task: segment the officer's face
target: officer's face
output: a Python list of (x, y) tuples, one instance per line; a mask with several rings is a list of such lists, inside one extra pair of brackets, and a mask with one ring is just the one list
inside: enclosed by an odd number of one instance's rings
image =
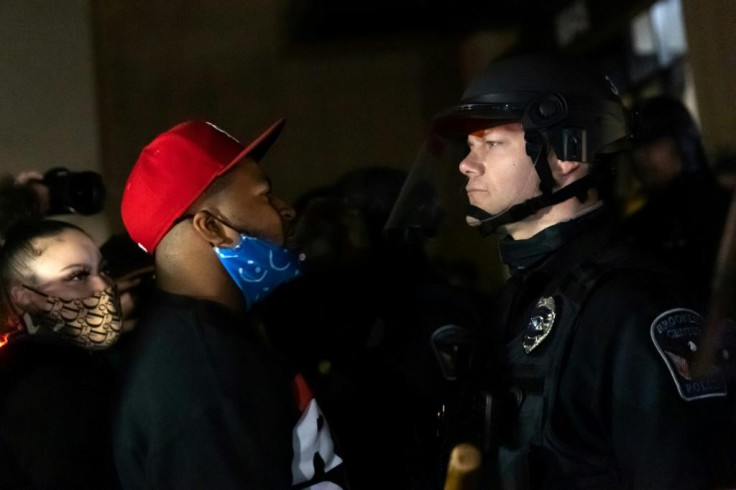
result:
[[(518, 204), (539, 194), (539, 179), (531, 160), (526, 153), (524, 134), (521, 124), (513, 123), (492, 127), (469, 135), (467, 139), (470, 150), (468, 156), (459, 164), (459, 169), (468, 179), (466, 190), (471, 204), (491, 214), (499, 214), (514, 205)], [(472, 222), (469, 217), (469, 225), (478, 224)]]
[(650, 143), (637, 146), (632, 152), (632, 162), (635, 175), (645, 190), (650, 191), (664, 188), (682, 172), (683, 165), (674, 139), (669, 137), (660, 139)]

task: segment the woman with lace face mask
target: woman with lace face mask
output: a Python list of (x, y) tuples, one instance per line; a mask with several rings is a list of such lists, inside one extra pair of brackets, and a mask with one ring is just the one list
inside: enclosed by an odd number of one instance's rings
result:
[(121, 311), (117, 293), (112, 282), (105, 273), (101, 253), (90, 237), (80, 229), (63, 222), (45, 220), (19, 225), (9, 232), (0, 261), (4, 289), (11, 307), (11, 312), (16, 314), (16, 327), (30, 335), (54, 335), (58, 338), (89, 350), (102, 350), (114, 344), (122, 332)]
[(0, 355), (0, 447), (11, 456), (0, 458), (0, 488), (116, 488), (109, 436), (109, 414), (118, 339), (122, 331), (120, 304), (115, 286), (105, 273), (100, 251), (92, 239), (78, 227), (65, 222), (49, 220), (33, 220), (17, 223), (4, 232), (4, 241), (0, 249), (0, 321), (2, 325)]

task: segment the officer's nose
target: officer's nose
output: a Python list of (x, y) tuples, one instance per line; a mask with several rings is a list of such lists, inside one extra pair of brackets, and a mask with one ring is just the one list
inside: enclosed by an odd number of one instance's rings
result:
[(468, 177), (475, 175), (482, 175), (484, 170), (483, 166), (477, 157), (472, 152), (462, 160), (459, 165), (459, 171)]

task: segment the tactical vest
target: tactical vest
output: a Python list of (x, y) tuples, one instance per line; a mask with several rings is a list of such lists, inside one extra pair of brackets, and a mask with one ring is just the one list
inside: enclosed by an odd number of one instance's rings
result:
[[(576, 331), (580, 311), (597, 284), (607, 274), (620, 268), (610, 263), (598, 263), (591, 261), (578, 266), (560, 280), (549, 284), (540, 297), (554, 300), (554, 307), (543, 306), (536, 309), (529, 321), (544, 321), (544, 315), (553, 311), (552, 327), (547, 337), (528, 353), (523, 347), (527, 333), (524, 329), (507, 343), (503, 351), (506, 369), (506, 382), (512, 383), (494, 396), (496, 417), (492, 424), (497, 454), (489, 456), (497, 462), (497, 474), (491, 476), (497, 488), (520, 490), (532, 488), (535, 473), (542, 470), (536, 463), (547, 448), (560, 453), (571, 451), (550, 429), (550, 420), (556, 400), (563, 364), (567, 357)], [(601, 468), (600, 473), (573, 479), (561, 479), (550, 486), (545, 476), (546, 488), (575, 489), (616, 489), (624, 486), (616, 470), (615, 460), (609, 461), (594, 461), (592, 466)], [(562, 474), (575, 474), (575, 468), (555, 468)], [(542, 472), (548, 475), (549, 467)]]
[[(643, 281), (646, 289), (656, 291), (657, 301), (663, 304), (679, 304), (688, 299), (686, 290), (674, 286), (671, 272), (626, 246), (614, 245), (607, 241), (595, 240), (593, 245), (569, 249), (567, 255), (526, 275), (512, 276), (504, 296), (520, 304), (505, 303), (499, 311), (511, 315), (499, 324), (512, 327), (503, 342), (487, 339), (474, 342), (471, 368), (467, 376), (458, 385), (458, 399), (446, 406), (449, 438), (439, 440), (446, 450), (460, 442), (474, 442), (483, 452), (484, 463), (481, 479), (485, 488), (514, 489), (580, 489), (617, 490), (631, 487), (627, 475), (620, 469), (612, 450), (608, 451), (606, 434), (601, 434), (596, 448), (587, 449), (578, 443), (576, 432), (570, 439), (564, 425), (557, 424), (560, 411), (558, 395), (564, 372), (580, 358), (570, 358), (579, 326), (586, 336), (598, 337), (588, 329), (596, 325), (580, 324), (581, 313), (591, 314), (587, 305), (600, 287), (613, 277), (634, 275)], [(530, 327), (538, 323), (542, 328), (550, 311), (554, 311), (555, 318), (547, 336), (527, 353), (523, 347)], [(539, 306), (528, 316), (529, 310), (538, 300), (552, 297), (555, 306)], [(617, 331), (614, 324), (600, 336), (601, 346), (608, 345), (605, 339)], [(482, 333), (497, 332), (501, 328), (490, 328)], [(606, 290), (605, 294), (615, 294), (614, 290)], [(589, 353), (597, 357), (596, 350)]]
[[(562, 368), (568, 357), (577, 328), (580, 312), (597, 286), (609, 274), (626, 270), (653, 271), (650, 266), (637, 259), (627, 247), (601, 250), (545, 286), (539, 298), (553, 299), (554, 304), (537, 305), (529, 321), (544, 323), (549, 312), (554, 312), (553, 325), (547, 336), (527, 353), (523, 346), (527, 332), (523, 329), (507, 342), (501, 354), (505, 371), (502, 386), (493, 388), (491, 394), (480, 395), (492, 400), (490, 408), (485, 408), (487, 428), (483, 429), (491, 438), (483, 444), (490, 463), (485, 478), (491, 481), (493, 488), (520, 490), (539, 487), (534, 478), (541, 478), (544, 482), (543, 488), (613, 490), (627, 487), (613, 457), (584, 454), (559, 439), (551, 428), (551, 418), (556, 401)], [(561, 458), (563, 467), (549, 468), (550, 453), (571, 456)]]

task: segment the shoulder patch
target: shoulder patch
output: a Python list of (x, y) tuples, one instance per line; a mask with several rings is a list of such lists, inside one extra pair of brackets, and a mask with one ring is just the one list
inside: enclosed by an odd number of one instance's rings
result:
[(692, 374), (692, 368), (695, 364), (704, 323), (703, 317), (693, 310), (682, 308), (676, 308), (661, 313), (653, 322), (651, 326), (651, 337), (654, 344), (668, 368), (675, 383), (680, 396), (687, 401), (726, 395), (726, 383), (721, 371), (715, 366), (707, 370), (707, 374), (696, 377)]

